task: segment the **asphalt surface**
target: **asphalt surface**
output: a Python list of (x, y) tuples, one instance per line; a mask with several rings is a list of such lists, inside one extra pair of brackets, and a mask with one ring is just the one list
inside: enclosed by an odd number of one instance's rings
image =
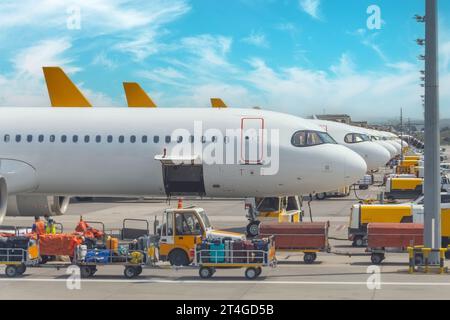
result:
[[(330, 221), (330, 237), (342, 240), (331, 240), (332, 253), (320, 253), (316, 263), (312, 265), (304, 265), (302, 254), (279, 253), (277, 257), (279, 262), (277, 268), (264, 268), (262, 275), (257, 280), (247, 281), (244, 276), (244, 269), (220, 270), (209, 280), (203, 280), (199, 278), (197, 269), (189, 268), (173, 269), (166, 265), (145, 269), (139, 278), (131, 280), (123, 278), (123, 266), (101, 266), (94, 277), (77, 282), (67, 273), (68, 269), (42, 268), (29, 268), (23, 277), (11, 279), (4, 276), (4, 267), (0, 265), (0, 299), (182, 299), (193, 300), (216, 299), (220, 300), (241, 299), (301, 299), (448, 299), (450, 295), (450, 274), (408, 274), (407, 254), (388, 254), (385, 262), (380, 268), (371, 266), (370, 257), (364, 253), (364, 249), (351, 247), (351, 243), (346, 240), (350, 209), (353, 204), (358, 202), (358, 198), (374, 198), (382, 189), (376, 184), (367, 191), (360, 191), (347, 197), (311, 202), (313, 221)], [(177, 206), (177, 202), (168, 203), (163, 199), (95, 199), (91, 202), (76, 202), (71, 205), (68, 213), (55, 219), (64, 225), (65, 232), (74, 229), (80, 215), (90, 221), (102, 221), (108, 229), (121, 227), (124, 218), (145, 219), (152, 222), (155, 216), (160, 216), (164, 209)], [(217, 228), (243, 232), (246, 222), (243, 200), (191, 200), (183, 202), (185, 206), (196, 205), (205, 209), (213, 225)], [(33, 218), (6, 218), (5, 225), (31, 226)], [(308, 207), (305, 202), (306, 220), (310, 219)], [(377, 175), (379, 181), (382, 175)]]

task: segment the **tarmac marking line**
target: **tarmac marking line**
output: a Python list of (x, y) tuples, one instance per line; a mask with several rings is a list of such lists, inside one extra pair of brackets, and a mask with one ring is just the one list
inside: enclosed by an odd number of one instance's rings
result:
[[(103, 279), (93, 279), (87, 280), (85, 279), (80, 281), (83, 283), (151, 283), (159, 284), (157, 283), (166, 284), (258, 284), (265, 285), (269, 284), (278, 285), (336, 285), (340, 286), (344, 285), (359, 286), (366, 286), (368, 282), (362, 281), (349, 282), (339, 281), (258, 281), (232, 280), (228, 281), (224, 280), (210, 281), (212, 280), (125, 280)], [(381, 286), (441, 286), (450, 287), (450, 282), (381, 282)], [(72, 281), (74, 280), (62, 279), (0, 279), (3, 282), (63, 282)]]

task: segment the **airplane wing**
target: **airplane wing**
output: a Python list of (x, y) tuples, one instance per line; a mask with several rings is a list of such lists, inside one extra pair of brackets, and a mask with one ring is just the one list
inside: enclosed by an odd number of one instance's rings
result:
[(124, 82), (123, 84), (127, 100), (128, 107), (133, 108), (156, 108), (157, 106), (153, 101), (141, 87), (138, 83), (130, 83)]

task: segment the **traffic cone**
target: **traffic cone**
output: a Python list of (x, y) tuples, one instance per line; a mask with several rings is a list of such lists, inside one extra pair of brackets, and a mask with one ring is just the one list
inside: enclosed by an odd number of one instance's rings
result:
[(181, 198), (178, 199), (178, 203), (177, 207), (178, 209), (182, 209), (183, 207), (183, 202)]

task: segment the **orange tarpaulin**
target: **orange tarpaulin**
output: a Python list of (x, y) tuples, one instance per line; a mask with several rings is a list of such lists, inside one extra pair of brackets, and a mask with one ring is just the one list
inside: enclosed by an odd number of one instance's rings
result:
[(103, 237), (103, 232), (89, 226), (89, 224), (82, 220), (81, 220), (75, 229), (76, 232), (82, 233), (85, 237), (89, 238), (93, 238), (100, 239)]
[(39, 245), (40, 255), (45, 256), (74, 256), (74, 251), (77, 246), (83, 243), (82, 238), (76, 235), (62, 234), (47, 234), (39, 236)]

